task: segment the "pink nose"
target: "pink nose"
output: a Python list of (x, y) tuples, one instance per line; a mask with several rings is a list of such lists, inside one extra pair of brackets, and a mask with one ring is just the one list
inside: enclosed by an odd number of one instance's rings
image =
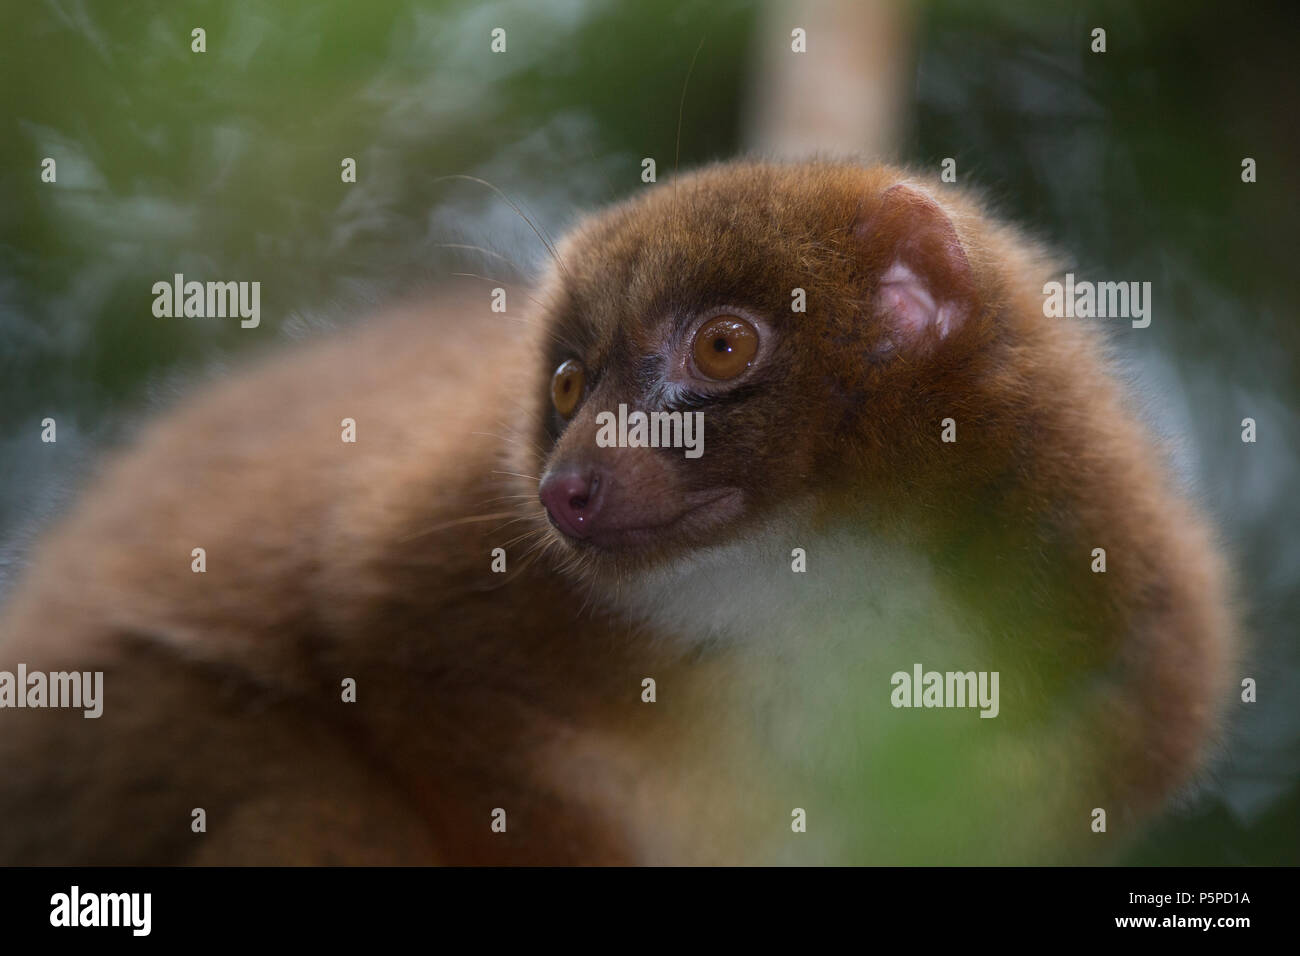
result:
[(569, 469), (549, 474), (542, 481), (539, 490), (539, 496), (552, 522), (559, 530), (572, 537), (582, 539), (590, 536), (600, 507), (602, 484), (599, 474), (593, 470), (573, 470)]

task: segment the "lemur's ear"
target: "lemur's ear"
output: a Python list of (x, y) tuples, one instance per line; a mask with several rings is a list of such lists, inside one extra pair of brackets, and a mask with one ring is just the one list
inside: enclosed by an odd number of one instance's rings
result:
[(872, 249), (874, 261), (882, 263), (875, 298), (876, 312), (886, 324), (884, 350), (937, 343), (952, 334), (968, 318), (973, 308), (975, 289), (971, 268), (952, 221), (936, 200), (919, 188), (908, 184), (897, 184), (882, 191), (878, 204), (856, 227), (860, 239)]

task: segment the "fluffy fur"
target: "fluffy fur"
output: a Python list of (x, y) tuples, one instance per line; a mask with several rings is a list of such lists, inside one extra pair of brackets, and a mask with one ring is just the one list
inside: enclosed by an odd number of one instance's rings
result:
[[(1111, 852), (1202, 765), (1228, 694), (1233, 637), (1224, 570), (1204, 521), (1174, 490), (1157, 447), (1135, 421), (1086, 322), (1043, 318), (1041, 290), (1052, 264), (965, 194), (888, 167), (732, 164), (703, 169), (589, 218), (560, 246), (557, 264), (517, 323), (490, 314), (486, 296), (412, 306), (199, 392), (109, 465), (76, 510), (48, 534), (0, 623), (0, 668), (105, 670), (105, 716), (34, 710), (0, 712), (0, 861), (15, 863), (256, 862), (1016, 862), (1092, 858)], [(545, 468), (588, 447), (594, 410), (662, 399), (662, 356), (702, 312), (725, 307), (756, 317), (768, 350), (741, 386), (693, 400), (706, 412), (707, 454), (689, 464), (674, 450), (621, 450), (633, 493), (655, 501), (723, 486), (738, 490), (735, 513), (675, 529), (628, 553), (584, 547), (552, 529), (535, 494)], [(935, 670), (999, 670), (1002, 715), (892, 709), (889, 675), (918, 661)], [(884, 294), (901, 255), (944, 309), (942, 327), (913, 328)], [(568, 423), (549, 407), (549, 375), (567, 357), (588, 367), (589, 395)], [(1108, 834), (1090, 832), (1092, 808), (1108, 809)], [(790, 572), (791, 549), (807, 550), (808, 573)], [(507, 549), (508, 573), (490, 571), (492, 548)], [(340, 442), (339, 422), (356, 419), (358, 443)], [(1092, 548), (1107, 549), (1107, 573), (1090, 572)], [(808, 811), (808, 833), (790, 832), (794, 807)], [(956, 419), (958, 442), (940, 442), (941, 419)], [(207, 549), (207, 573), (190, 571), (193, 547)], [(357, 703), (340, 702), (340, 681), (357, 680)], [(207, 810), (208, 832), (190, 832), (194, 807)], [(794, 287), (807, 291), (807, 313), (790, 312)], [(641, 701), (644, 677), (656, 679), (658, 702)], [(507, 810), (507, 832), (489, 829), (496, 807)]]

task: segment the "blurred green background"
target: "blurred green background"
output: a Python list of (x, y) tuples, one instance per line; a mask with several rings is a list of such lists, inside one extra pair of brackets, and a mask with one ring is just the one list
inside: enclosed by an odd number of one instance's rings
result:
[[(583, 211), (640, 187), (640, 157), (656, 156), (662, 180), (672, 168), (683, 79), (703, 38), (681, 116), (681, 166), (737, 154), (756, 49), (789, 36), (761, 36), (756, 4), (591, 0), (448, 2), (32, 0), (0, 11), (0, 188), (0, 593), (21, 563), (35, 532), (73, 496), (97, 456), (193, 382), (278, 339), (348, 321), (387, 298), (466, 269), (509, 277), (502, 261), (445, 247), (478, 244), (509, 258), (525, 275), (540, 266), (545, 252), (518, 217), (487, 189), (437, 177), (465, 173), (492, 180), (556, 235)], [(1156, 313), (1150, 329), (1115, 328), (1115, 345), (1157, 429), (1170, 438), (1188, 483), (1216, 516), (1239, 569), (1260, 702), (1243, 710), (1211, 779), (1129, 856), (1133, 863), (1300, 862), (1300, 497), (1300, 428), (1296, 419), (1300, 330), (1296, 323), (1296, 5), (940, 2), (916, 6), (914, 65), (900, 159), (931, 168), (954, 156), (963, 182), (980, 184), (1001, 212), (1071, 256), (1078, 272), (1153, 281)], [(250, 333), (231, 320), (153, 318), (151, 284), (179, 272), (193, 278), (262, 281), (262, 327)], [(508, 28), (509, 56), (487, 55), (488, 31)], [(1089, 54), (1088, 30), (1107, 27), (1109, 52)], [(58, 419), (58, 444), (39, 442), (43, 417)], [(1242, 446), (1240, 420), (1257, 419), (1259, 443)], [(340, 182), (341, 158), (357, 159), (358, 183)], [(1240, 161), (1257, 159), (1259, 183), (1241, 183)], [(57, 158), (57, 184), (39, 181), (44, 156)], [(190, 53), (190, 30), (205, 28), (208, 53)]]

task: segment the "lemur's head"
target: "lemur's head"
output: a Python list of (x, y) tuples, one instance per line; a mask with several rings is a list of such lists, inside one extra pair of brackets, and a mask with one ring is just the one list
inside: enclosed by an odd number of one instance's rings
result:
[(725, 164), (662, 185), (584, 222), (562, 245), (546, 302), (547, 350), (541, 370), (545, 412), (537, 442), (546, 450), (539, 497), (562, 549), (596, 562), (645, 567), (683, 550), (725, 542), (795, 508), (814, 513), (829, 497), (859, 491), (867, 477), (890, 469), (901, 443), (938, 442), (937, 403), (965, 373), (984, 333), (987, 303), (958, 232), (961, 215), (896, 170), (832, 164), (789, 165)]

